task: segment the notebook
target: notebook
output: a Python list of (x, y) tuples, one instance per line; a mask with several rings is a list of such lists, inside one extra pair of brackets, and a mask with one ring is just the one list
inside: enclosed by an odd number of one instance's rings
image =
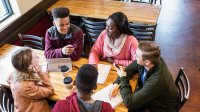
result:
[(111, 84), (101, 90), (93, 94), (92, 97), (94, 100), (99, 100), (107, 102), (111, 104), (112, 108), (114, 108), (123, 102), (123, 100), (120, 94), (120, 91), (116, 97), (110, 99), (109, 96), (111, 90), (113, 86), (113, 84)]
[(100, 64), (98, 64), (97, 68), (98, 66), (98, 74), (99, 72), (97, 82), (99, 84), (104, 84), (110, 71), (111, 67), (110, 65)]
[(69, 67), (69, 71), (72, 71), (72, 62), (70, 58), (55, 58), (51, 59), (47, 59), (47, 68), (48, 72), (61, 72), (60, 67), (64, 65)]

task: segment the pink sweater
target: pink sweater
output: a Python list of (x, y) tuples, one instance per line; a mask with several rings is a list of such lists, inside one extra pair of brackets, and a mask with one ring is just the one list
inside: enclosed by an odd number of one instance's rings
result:
[[(133, 62), (135, 59), (135, 55), (138, 44), (138, 43), (137, 39), (133, 36), (132, 35), (128, 35), (124, 46), (123, 47), (120, 53), (117, 55), (111, 58), (114, 58), (114, 63), (124, 66), (126, 66)], [(90, 52), (89, 59), (89, 64), (98, 64), (99, 60), (99, 57), (102, 57), (102, 60), (106, 60), (106, 58), (108, 58), (103, 50), (104, 42), (104, 41), (106, 37), (106, 30), (105, 30), (103, 31), (102, 31), (92, 48)]]

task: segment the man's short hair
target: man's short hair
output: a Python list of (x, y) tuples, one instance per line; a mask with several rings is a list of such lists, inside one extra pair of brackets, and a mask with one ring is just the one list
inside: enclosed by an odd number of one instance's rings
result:
[(160, 56), (161, 54), (159, 45), (157, 43), (150, 41), (142, 41), (144, 42), (140, 42), (138, 46), (138, 47), (142, 52), (142, 56), (143, 60), (149, 60), (153, 63), (151, 64), (159, 64)]
[(53, 18), (53, 19), (60, 18), (64, 18), (69, 16), (70, 14), (70, 12), (68, 8), (64, 7), (60, 7), (56, 8), (53, 8), (51, 11)]
[(97, 82), (98, 73), (97, 69), (93, 66), (89, 64), (85, 64), (81, 66), (78, 71), (76, 78), (76, 86), (79, 92), (83, 94), (90, 94), (95, 87)]

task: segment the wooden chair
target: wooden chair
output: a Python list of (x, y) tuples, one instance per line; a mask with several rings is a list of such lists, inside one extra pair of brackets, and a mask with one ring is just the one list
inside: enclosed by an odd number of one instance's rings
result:
[(44, 50), (44, 38), (42, 37), (31, 35), (23, 35), (19, 33), (18, 35), (20, 40), (23, 45), (23, 46), (27, 46), (35, 49)]
[(0, 84), (0, 112), (14, 112), (14, 102), (10, 88), (4, 85)]
[(97, 20), (89, 18), (82, 18), (85, 30), (86, 36), (86, 38), (87, 36), (91, 47), (93, 44), (96, 40), (100, 34), (106, 27), (106, 21), (104, 20)]
[(179, 71), (178, 75), (175, 81), (175, 83), (178, 89), (180, 96), (180, 107), (177, 109), (180, 110), (180, 109), (185, 103), (188, 99), (189, 98), (190, 88), (190, 84), (187, 76), (185, 72), (184, 73), (184, 68), (181, 67)]
[[(151, 4), (157, 4), (157, 0), (150, 0), (151, 2)], [(159, 4), (160, 3), (161, 6), (162, 4), (162, 0), (160, 0)]]
[(155, 33), (157, 25), (156, 23), (156, 25), (146, 24), (133, 23), (129, 23), (130, 28), (135, 36), (139, 41), (143, 40), (154, 41), (155, 39)]
[(82, 44), (83, 50), (81, 56), (82, 57), (86, 57), (86, 47), (85, 43), (86, 45), (85, 38), (85, 34), (83, 34)]

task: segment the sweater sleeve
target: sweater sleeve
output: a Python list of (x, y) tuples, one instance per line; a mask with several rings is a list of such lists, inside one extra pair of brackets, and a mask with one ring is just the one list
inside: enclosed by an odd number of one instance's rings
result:
[(89, 64), (96, 64), (97, 65), (99, 61), (99, 57), (102, 56), (103, 52), (102, 54), (103, 50), (102, 52), (103, 46), (103, 41), (104, 43), (103, 37), (104, 39), (103, 35), (104, 36), (103, 34), (104, 30), (99, 36), (97, 39), (90, 52), (89, 59)]
[(26, 85), (24, 85), (24, 91), (25, 95), (24, 93), (25, 97), (27, 97), (33, 99), (40, 99), (51, 96), (53, 93), (53, 88), (51, 83), (47, 75), (43, 75), (41, 76), (42, 86), (40, 85), (36, 85), (35, 82), (30, 82)]
[(123, 60), (115, 59), (114, 58), (114, 62), (117, 64), (124, 65), (122, 66), (127, 66), (133, 62), (136, 58), (136, 50), (138, 46), (138, 42), (136, 38), (132, 36), (130, 36), (125, 44), (127, 44), (125, 46), (129, 48), (125, 49), (126, 50), (122, 52), (129, 52), (131, 56), (130, 59), (125, 60), (121, 59)]
[(132, 89), (129, 83), (129, 79), (128, 81), (127, 77), (121, 77), (121, 83), (120, 81), (121, 86), (120, 88), (120, 92), (122, 96), (124, 104), (130, 109), (136, 109), (140, 108), (145, 105), (152, 100), (158, 96), (159, 96), (160, 92), (159, 94), (160, 89), (158, 84), (157, 83), (156, 78), (158, 78), (154, 76), (154, 78), (152, 75), (151, 79), (147, 79), (149, 80), (145, 82), (145, 84), (142, 89), (141, 89), (134, 93), (133, 94)]
[(46, 58), (62, 58), (63, 56), (62, 52), (62, 48), (58, 48), (56, 50), (53, 46), (53, 44), (54, 40), (49, 39), (52, 37), (50, 36), (51, 34), (47, 31), (45, 35), (45, 54)]

